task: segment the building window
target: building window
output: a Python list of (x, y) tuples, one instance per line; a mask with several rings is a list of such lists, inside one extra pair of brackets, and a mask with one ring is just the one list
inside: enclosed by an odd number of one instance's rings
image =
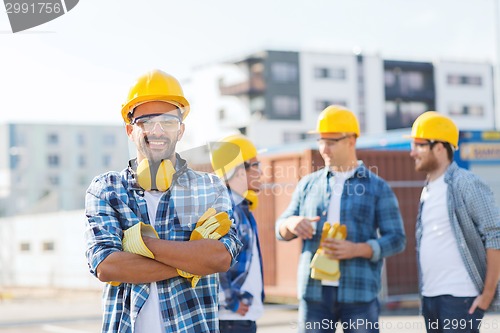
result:
[(18, 168), (19, 167), (21, 158), (20, 155), (11, 153), (10, 158), (10, 168), (14, 170)]
[(471, 116), (480, 117), (484, 116), (484, 108), (480, 105), (465, 105), (455, 104), (449, 106), (449, 114), (453, 116)]
[(21, 244), (20, 242), (19, 248), (20, 252), (29, 252), (31, 247), (30, 248), (30, 243), (26, 242), (22, 242)]
[(482, 77), (477, 75), (467, 75), (453, 74), (449, 74), (447, 77), (447, 81), (449, 85), (459, 85), (478, 86), (482, 86)]
[(49, 175), (48, 177), (48, 181), (50, 185), (56, 186), (60, 184), (60, 181), (59, 176), (55, 175)]
[(111, 155), (104, 155), (102, 161), (103, 159), (103, 166), (106, 167), (110, 167), (111, 163)]
[(344, 100), (327, 100), (319, 99), (315, 101), (315, 109), (317, 112), (321, 112), (322, 111), (327, 107), (331, 105), (340, 105), (346, 107), (347, 107), (347, 102)]
[(388, 130), (404, 128), (408, 128), (411, 127), (414, 121), (419, 115), (428, 110), (432, 108), (426, 103), (413, 101), (414, 102), (394, 101), (386, 101), (385, 105), (386, 119), (386, 129)]
[(77, 145), (83, 147), (81, 146), (85, 146), (85, 138), (84, 134), (80, 133), (78, 134), (77, 135)]
[(396, 82), (396, 76), (394, 72), (392, 71), (385, 71), (384, 76), (385, 86), (387, 87), (391, 87), (395, 86)]
[(278, 96), (273, 97), (272, 105), (273, 103), (274, 116), (278, 118), (287, 119), (297, 119), (299, 116), (299, 103), (297, 97), (293, 96)]
[(329, 78), (330, 76), (329, 69), (327, 68), (322, 67), (318, 67), (314, 69), (314, 77), (317, 78)]
[(50, 241), (46, 241), (48, 242), (43, 242), (42, 247), (42, 251), (45, 252), (53, 252), (55, 250), (55, 246), (54, 242)]
[(301, 141), (307, 138), (308, 137), (307, 133), (288, 132), (285, 132), (283, 136), (284, 142), (296, 142)]
[(49, 155), (48, 158), (48, 163), (49, 167), (58, 167), (60, 163), (58, 155)]
[(296, 65), (294, 64), (283, 62), (276, 62), (272, 64), (271, 69), (272, 77), (274, 82), (285, 83), (289, 83), (296, 82), (298, 77), (298, 70)]
[(103, 138), (103, 144), (107, 146), (114, 146), (115, 144), (115, 136), (112, 134), (105, 134)]
[(343, 68), (332, 68), (320, 67), (316, 67), (314, 70), (314, 76), (315, 78), (324, 79), (329, 78), (339, 80), (345, 80), (346, 78), (346, 70)]
[(81, 167), (85, 167), (86, 165), (86, 156), (84, 155), (79, 155), (78, 158), (78, 166)]
[(58, 134), (54, 133), (49, 133), (47, 137), (47, 140), (48, 144), (53, 145), (57, 145), (59, 142), (59, 138)]
[(82, 176), (79, 177), (79, 185), (87, 185), (91, 182), (90, 181), (87, 177), (82, 175)]
[(225, 109), (220, 109), (218, 115), (219, 113), (219, 120), (221, 121), (225, 120), (226, 116), (226, 114)]

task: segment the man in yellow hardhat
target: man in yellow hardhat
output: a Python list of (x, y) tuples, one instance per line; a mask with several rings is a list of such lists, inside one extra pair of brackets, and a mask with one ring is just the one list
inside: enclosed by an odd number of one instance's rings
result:
[(240, 240), (243, 245), (242, 249), (237, 259), (237, 263), (230, 268), (228, 272), (219, 274), (220, 280), (220, 307), (219, 318), (221, 333), (256, 333), (256, 320), (260, 318), (264, 311), (263, 300), (264, 296), (262, 262), (257, 225), (252, 212), (257, 207), (257, 195), (261, 187), (261, 171), (256, 148), (248, 138), (242, 135), (231, 135), (212, 145), (211, 150), (211, 160), (214, 171), (220, 178), (224, 180), (229, 191), (233, 202), (234, 219)]
[(485, 309), (500, 309), (500, 289), (498, 284), (500, 277), (500, 214), (492, 192), (488, 186), (472, 173), (459, 167), (453, 160), (454, 151), (458, 148), (459, 130), (451, 118), (433, 111), (422, 113), (415, 121), (412, 128), (411, 156), (415, 161), (415, 170), (427, 173), (427, 183), (422, 192), (416, 228), (417, 253), (422, 300), (422, 312), (426, 320), (427, 332), (448, 332), (453, 322), (462, 324), (460, 332), (479, 332), (479, 328)]
[(241, 246), (230, 218), (231, 200), (223, 183), (212, 174), (194, 172), (175, 151), (176, 144), (182, 138), (185, 128), (184, 121), (190, 109), (179, 82), (169, 74), (155, 69), (140, 77), (130, 90), (128, 97), (122, 108), (122, 115), (129, 139), (135, 144), (137, 157), (129, 162), (129, 167), (120, 172), (108, 172), (95, 178), (87, 190), (86, 201), (87, 226), (85, 235), (87, 243), (86, 253), (90, 270), (100, 281), (107, 282), (103, 296), (104, 310), (102, 332), (164, 333), (169, 332), (218, 332), (218, 279), (215, 273), (227, 271), (235, 259)]
[[(405, 248), (406, 239), (396, 197), (386, 182), (368, 169), (357, 157), (355, 145), (360, 133), (357, 117), (349, 110), (340, 106), (329, 106), (320, 114), (315, 133), (319, 134), (319, 151), (325, 162), (325, 168), (302, 178), (297, 186), (289, 206), (276, 222), (277, 239), (288, 241), (297, 238), (302, 240), (303, 246), (298, 269), (299, 299), (299, 332), (333, 332), (337, 326), (341, 326), (344, 332), (378, 332), (379, 305), (377, 297), (381, 286), (381, 270), (384, 258), (400, 252)], [(330, 233), (328, 227), (336, 222), (344, 225)], [(323, 260), (313, 260), (313, 255)]]

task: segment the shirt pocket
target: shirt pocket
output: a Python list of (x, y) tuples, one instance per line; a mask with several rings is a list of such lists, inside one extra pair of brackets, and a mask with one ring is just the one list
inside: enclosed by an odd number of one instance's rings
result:
[(196, 228), (196, 224), (200, 216), (190, 215), (184, 215), (180, 217), (175, 217), (169, 229), (169, 239), (179, 241), (189, 241), (192, 231)]

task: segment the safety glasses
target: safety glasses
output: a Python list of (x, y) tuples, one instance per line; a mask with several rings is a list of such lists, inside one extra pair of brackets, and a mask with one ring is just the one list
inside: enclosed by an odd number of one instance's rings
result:
[(440, 141), (429, 140), (422, 142), (418, 142), (412, 141), (411, 144), (411, 150), (424, 150), (428, 145), (430, 148), (431, 151), (432, 149), (436, 143), (437, 143)]
[(318, 144), (321, 146), (330, 145), (334, 145), (343, 140), (349, 137), (349, 135), (344, 135), (344, 136), (337, 138), (321, 138), (317, 139)]
[(154, 130), (157, 123), (163, 131), (176, 131), (180, 129), (181, 122), (180, 118), (174, 115), (170, 114), (151, 114), (142, 116), (132, 119), (131, 124), (139, 126), (143, 131), (150, 132)]
[(249, 162), (244, 162), (245, 169), (248, 169), (253, 167), (256, 168), (260, 168), (260, 166), (261, 162), (259, 161), (255, 161), (257, 162), (247, 163)]

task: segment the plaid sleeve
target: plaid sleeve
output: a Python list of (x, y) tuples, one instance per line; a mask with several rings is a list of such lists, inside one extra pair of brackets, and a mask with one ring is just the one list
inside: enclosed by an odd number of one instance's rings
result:
[(374, 251), (371, 261), (375, 262), (381, 259), (398, 253), (403, 251), (406, 245), (406, 238), (402, 220), (397, 199), (395, 195), (389, 186), (385, 181), (381, 180), (378, 193), (379, 193), (375, 213), (380, 235), (378, 239), (368, 241)]
[(95, 275), (98, 265), (108, 256), (112, 253), (122, 250), (122, 241), (123, 231), (120, 221), (124, 218), (129, 220), (133, 223), (138, 223), (138, 218), (126, 204), (123, 195), (120, 195), (121, 181), (121, 176), (117, 173), (110, 173), (97, 177), (93, 180), (86, 193), (85, 212), (87, 218), (85, 234), (87, 260), (89, 265), (90, 272)]
[(218, 194), (214, 206), (217, 212), (226, 211), (232, 220), (232, 224), (230, 229), (228, 233), (218, 240), (222, 242), (230, 254), (232, 259), (231, 260), (231, 267), (236, 263), (236, 259), (241, 249), (242, 244), (238, 238), (235, 224), (233, 216), (233, 213), (231, 201), (227, 188), (217, 176), (211, 175), (215, 190)]
[(500, 212), (498, 207), (496, 204), (493, 193), (488, 185), (481, 181), (478, 177), (471, 173), (467, 173), (463, 178), (462, 176), (463, 181), (456, 184), (461, 188), (458, 192), (463, 196), (463, 201), (467, 210), (468, 214), (477, 228), (485, 244), (485, 248), (500, 249)]
[(248, 230), (251, 226), (244, 214), (236, 206), (235, 208), (234, 215), (239, 237), (242, 243), (241, 251), (238, 257), (238, 260), (227, 272), (219, 273), (221, 291), (225, 294), (225, 301), (222, 305), (227, 309), (236, 312), (239, 306), (239, 297), (241, 293), (241, 288), (247, 277), (251, 258), (252, 244)]
[(292, 216), (299, 216), (300, 212), (301, 204), (304, 190), (311, 175), (308, 175), (300, 180), (297, 186), (292, 195), (291, 201), (285, 211), (281, 215), (276, 222), (275, 227), (275, 233), (277, 240), (281, 240), (281, 241), (285, 240), (280, 233), (280, 228), (282, 224), (286, 221), (286, 219)]

